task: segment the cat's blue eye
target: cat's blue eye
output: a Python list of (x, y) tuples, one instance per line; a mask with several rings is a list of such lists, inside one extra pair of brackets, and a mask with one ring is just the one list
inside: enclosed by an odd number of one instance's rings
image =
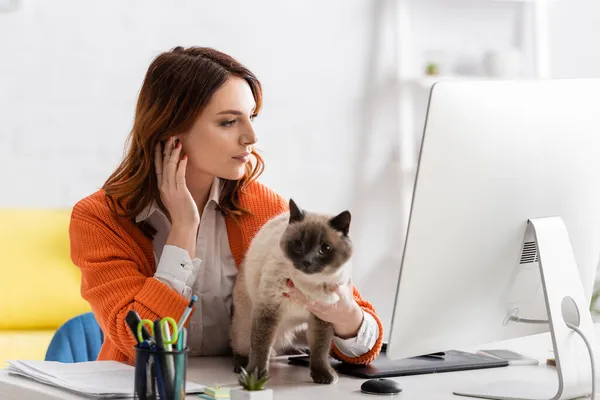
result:
[(322, 244), (319, 250), (319, 253), (322, 255), (324, 255), (330, 252), (331, 251), (331, 247), (328, 244), (324, 243), (326, 244)]
[(303, 245), (301, 241), (299, 240), (295, 240), (293, 243), (293, 247), (294, 251), (298, 252), (302, 251), (303, 247)]

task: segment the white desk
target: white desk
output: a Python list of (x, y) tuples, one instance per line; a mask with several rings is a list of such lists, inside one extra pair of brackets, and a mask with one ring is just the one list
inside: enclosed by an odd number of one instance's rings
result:
[[(401, 383), (404, 392), (393, 398), (403, 400), (441, 400), (448, 399), (457, 400), (465, 398), (452, 395), (452, 391), (471, 383), (482, 383), (500, 380), (526, 379), (532, 383), (536, 382), (548, 385), (556, 385), (556, 373), (554, 368), (546, 365), (545, 359), (552, 356), (550, 339), (548, 333), (485, 346), (487, 348), (508, 348), (539, 359), (541, 364), (537, 366), (512, 366), (500, 368), (421, 375), (393, 378)], [(274, 389), (274, 399), (355, 399), (372, 400), (380, 397), (360, 393), (360, 386), (364, 380), (340, 375), (339, 381), (332, 385), (317, 385), (311, 382), (307, 367), (289, 366), (284, 360), (271, 363), (271, 379), (267, 385)], [(64, 400), (82, 400), (82, 398), (55, 388), (44, 385), (19, 377), (11, 376), (4, 370), (0, 370), (0, 398), (7, 400), (37, 400), (41, 399)], [(217, 384), (228, 386), (236, 386), (236, 378), (232, 371), (232, 361), (227, 358), (192, 358), (188, 367), (188, 380), (211, 386)], [(596, 333), (600, 338), (600, 324), (596, 324)], [(197, 395), (188, 395), (188, 399), (197, 399)], [(461, 349), (473, 352), (477, 349)]]

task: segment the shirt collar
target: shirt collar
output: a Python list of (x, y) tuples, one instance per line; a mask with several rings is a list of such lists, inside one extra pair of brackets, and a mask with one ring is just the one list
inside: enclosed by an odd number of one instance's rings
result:
[[(212, 203), (219, 205), (219, 201), (221, 190), (221, 180), (217, 177), (215, 177), (212, 184), (207, 202), (205, 209)], [(162, 211), (155, 200), (153, 200), (152, 203), (147, 206), (135, 217), (136, 224), (147, 219), (156, 212), (158, 212), (164, 215)]]

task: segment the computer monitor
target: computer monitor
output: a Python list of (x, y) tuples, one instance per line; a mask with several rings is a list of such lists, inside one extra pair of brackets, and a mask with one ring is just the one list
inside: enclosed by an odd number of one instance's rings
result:
[[(600, 80), (565, 80), (440, 82), (434, 85), (431, 91), (389, 337), (387, 358), (397, 359), (475, 346), (552, 330), (559, 367), (559, 390), (568, 391), (571, 381), (589, 382), (589, 357), (582, 339), (571, 333), (560, 316), (570, 310), (564, 298), (573, 298), (578, 306), (581, 327), (589, 332), (591, 320), (588, 310), (600, 254)], [(575, 366), (570, 353), (582, 351), (585, 357)], [(546, 268), (543, 280), (540, 274), (540, 266)], [(552, 323), (522, 323), (548, 321)]]

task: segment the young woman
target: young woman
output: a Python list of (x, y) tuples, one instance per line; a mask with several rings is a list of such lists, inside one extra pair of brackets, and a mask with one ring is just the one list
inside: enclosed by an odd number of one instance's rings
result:
[[(256, 181), (263, 168), (263, 161), (253, 147), (258, 139), (251, 124), (261, 109), (262, 95), (260, 83), (251, 72), (230, 56), (209, 48), (187, 48), (177, 47), (158, 56), (149, 67), (140, 92), (127, 153), (122, 162), (100, 190), (81, 200), (74, 206), (70, 227), (71, 257), (82, 273), (82, 295), (89, 303), (106, 337), (98, 358), (133, 363), (135, 341), (125, 321), (126, 312), (135, 309), (143, 319), (153, 320), (169, 316), (179, 320), (194, 293), (199, 297), (195, 311), (187, 322), (190, 355), (220, 355), (228, 353), (233, 283), (249, 243), (260, 227), (270, 219), (287, 210), (287, 204), (280, 196)], [(317, 316), (332, 323), (336, 332), (332, 354), (350, 363), (369, 363), (380, 353), (383, 330), (376, 313), (349, 282), (342, 290), (345, 294), (337, 304), (327, 307), (317, 304), (306, 304)], [(291, 289), (292, 301), (305, 301), (300, 292)]]

